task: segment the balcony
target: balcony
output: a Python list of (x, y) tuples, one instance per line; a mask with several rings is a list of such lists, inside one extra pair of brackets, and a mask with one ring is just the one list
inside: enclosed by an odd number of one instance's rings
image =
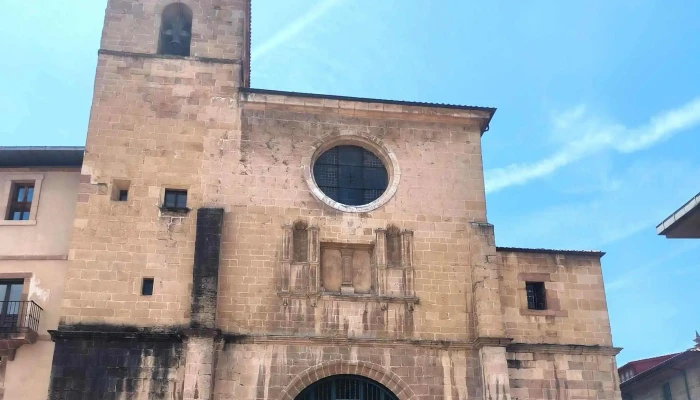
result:
[(40, 317), (43, 309), (33, 301), (2, 301), (0, 305), (0, 357), (8, 357), (11, 361), (14, 357), (15, 352), (21, 345), (35, 343), (38, 337)]

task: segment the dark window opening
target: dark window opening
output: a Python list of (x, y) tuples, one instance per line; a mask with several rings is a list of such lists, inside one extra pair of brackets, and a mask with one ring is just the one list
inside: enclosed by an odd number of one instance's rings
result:
[(546, 295), (545, 286), (544, 282), (526, 282), (526, 289), (527, 295), (528, 309), (535, 310), (546, 310)]
[(141, 294), (145, 296), (149, 296), (153, 295), (154, 285), (154, 278), (143, 278), (141, 292)]
[(293, 238), (293, 261), (298, 262), (308, 262), (308, 239), (307, 224), (302, 221), (298, 221), (300, 222), (295, 223), (294, 228), (292, 234)]
[(11, 192), (11, 196), (6, 217), (7, 220), (30, 220), (31, 207), (33, 198), (34, 187), (34, 183), (13, 183)]
[(192, 12), (189, 7), (181, 3), (174, 3), (166, 6), (162, 14), (159, 43), (158, 48), (158, 53), (166, 55), (189, 56), (190, 52), (192, 31)]
[(401, 236), (400, 231), (398, 227), (392, 225), (387, 228), (386, 238), (386, 242), (387, 264), (390, 266), (401, 266)]
[(397, 400), (396, 396), (384, 386), (377, 382), (360, 376), (348, 375), (335, 375), (317, 381), (306, 388), (294, 400)]
[(332, 148), (323, 153), (314, 163), (313, 172), (316, 183), (324, 194), (341, 204), (353, 206), (368, 204), (377, 199), (384, 193), (388, 185), (388, 173), (382, 161), (373, 153), (359, 146), (345, 145)]
[(163, 208), (170, 210), (187, 210), (187, 190), (182, 190), (166, 189), (165, 192)]
[(22, 309), (22, 295), (24, 284), (24, 280), (2, 280), (0, 283), (0, 330), (13, 328), (17, 327)]
[(119, 201), (123, 202), (128, 200), (128, 190), (119, 190), (118, 197), (118, 201)]
[(670, 384), (669, 382), (666, 382), (663, 386), (662, 390), (663, 394), (663, 400), (672, 400), (672, 394)]

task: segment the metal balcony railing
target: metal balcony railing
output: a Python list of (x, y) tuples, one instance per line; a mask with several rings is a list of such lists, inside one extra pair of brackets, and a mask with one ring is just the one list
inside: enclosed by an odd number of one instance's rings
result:
[(43, 309), (33, 301), (2, 301), (0, 304), (0, 333), (17, 332), (28, 329), (38, 333), (41, 313)]

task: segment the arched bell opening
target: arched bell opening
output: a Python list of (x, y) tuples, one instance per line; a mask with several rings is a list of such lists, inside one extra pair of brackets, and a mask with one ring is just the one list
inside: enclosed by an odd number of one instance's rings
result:
[(162, 13), (160, 33), (158, 49), (158, 54), (182, 56), (189, 56), (190, 52), (192, 31), (192, 23), (193, 15), (191, 9), (186, 5), (178, 2), (166, 6)]

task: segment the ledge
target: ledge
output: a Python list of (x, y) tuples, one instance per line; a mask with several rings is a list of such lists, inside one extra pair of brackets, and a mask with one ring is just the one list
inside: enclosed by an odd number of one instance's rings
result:
[(227, 59), (193, 56), (187, 56), (189, 57), (181, 56), (146, 53), (139, 53), (122, 51), (105, 49), (98, 49), (98, 55), (110, 55), (134, 58), (168, 59), (179, 60), (197, 61), (202, 62), (209, 63), (232, 64), (241, 64), (241, 61)]
[(498, 337), (478, 337), (471, 343), (474, 349), (479, 349), (483, 347), (504, 347), (510, 344), (513, 340), (512, 338)]
[(543, 310), (520, 309), (520, 315), (525, 316), (551, 317), (568, 317), (568, 312), (565, 310), (550, 310), (552, 309)]
[(517, 343), (513, 343), (506, 346), (506, 352), (521, 353), (527, 352), (534, 353), (557, 354), (586, 355), (600, 355), (615, 356), (623, 349), (617, 347), (593, 345), (565, 344), (539, 344)]
[(17, 349), (25, 344), (32, 344), (36, 342), (38, 338), (38, 334), (33, 329), (25, 328), (18, 328), (14, 331), (6, 332), (0, 332), (0, 357), (6, 357), (11, 361), (13, 360)]
[(305, 299), (315, 299), (340, 301), (361, 302), (365, 302), (369, 301), (383, 303), (402, 303), (419, 304), (419, 297), (389, 296), (378, 296), (375, 294), (344, 294), (332, 292), (322, 292), (317, 294), (313, 294), (293, 292), (278, 292), (278, 296), (282, 298)]
[(0, 226), (33, 226), (37, 225), (37, 221), (35, 220), (0, 220)]
[(172, 217), (180, 217), (188, 215), (189, 213), (192, 209), (187, 207), (181, 208), (176, 208), (170, 207), (160, 206), (157, 208), (159, 208), (161, 212), (161, 216)]
[(474, 349), (473, 342), (454, 340), (431, 340), (411, 339), (389, 338), (376, 338), (360, 337), (354, 338), (327, 336), (320, 336), (310, 335), (306, 336), (282, 335), (259, 335), (223, 334), (223, 341), (230, 344), (269, 344), (304, 345), (330, 346), (384, 347), (393, 348), (418, 347), (446, 349)]
[(471, 119), (482, 134), (489, 130), (489, 124), (496, 110), (496, 108), (461, 105), (364, 98), (322, 94), (293, 92), (241, 87), (239, 100), (242, 106), (246, 106), (252, 109), (278, 109), (294, 112), (320, 112), (371, 118), (390, 118), (431, 122), (443, 122), (463, 124)]
[(505, 247), (497, 246), (496, 248), (497, 252), (529, 253), (540, 254), (568, 255), (584, 256), (602, 258), (606, 253), (601, 251), (595, 250), (559, 250), (555, 249), (533, 248), (527, 248)]

